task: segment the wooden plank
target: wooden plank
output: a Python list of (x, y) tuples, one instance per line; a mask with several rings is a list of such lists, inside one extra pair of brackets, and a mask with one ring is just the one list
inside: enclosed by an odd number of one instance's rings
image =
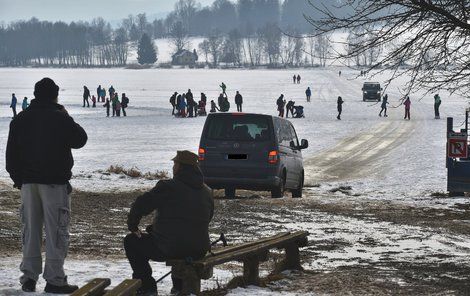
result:
[(82, 287), (71, 294), (71, 296), (101, 296), (103, 293), (105, 288), (109, 286), (111, 284), (111, 280), (108, 278), (95, 278)]
[[(288, 236), (291, 232), (283, 232), (276, 235), (269, 237), (262, 238), (254, 241), (248, 242), (233, 246), (220, 248), (212, 252), (214, 254), (208, 254), (205, 258), (195, 261), (196, 262), (202, 261), (208, 258), (220, 255), (239, 250), (244, 248), (249, 247), (263, 243), (273, 240)], [(185, 262), (184, 261), (184, 260), (170, 260), (166, 261), (166, 266), (171, 266), (179, 264), (181, 264), (181, 261)]]
[(259, 239), (254, 241), (248, 242), (233, 246), (221, 248), (216, 250), (211, 253), (214, 253), (207, 256), (215, 256), (227, 253), (238, 250), (244, 248), (259, 244), (272, 240), (287, 236), (291, 233), (289, 232), (284, 232), (273, 236)]
[(230, 253), (226, 253), (218, 256), (206, 257), (205, 259), (193, 262), (193, 266), (204, 269), (213, 266), (231, 261), (238, 260), (242, 261), (244, 259), (255, 254), (264, 252), (267, 250), (274, 248), (279, 248), (284, 247), (297, 241), (301, 241), (305, 239), (308, 235), (308, 231), (298, 231), (287, 236), (272, 240), (235, 251)]
[(139, 279), (126, 279), (117, 286), (111, 290), (107, 292), (104, 296), (133, 296), (135, 295), (137, 290), (141, 287), (141, 280)]

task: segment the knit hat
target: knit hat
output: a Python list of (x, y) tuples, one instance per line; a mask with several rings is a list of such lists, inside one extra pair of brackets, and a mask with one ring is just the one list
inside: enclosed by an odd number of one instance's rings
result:
[(48, 78), (43, 78), (43, 79), (39, 81), (35, 84), (34, 95), (36, 99), (41, 100), (53, 101), (54, 100), (58, 97), (59, 88), (52, 79)]
[(178, 162), (178, 163), (187, 165), (196, 166), (198, 165), (198, 155), (186, 150), (182, 151), (177, 151), (177, 155), (172, 159), (174, 162)]

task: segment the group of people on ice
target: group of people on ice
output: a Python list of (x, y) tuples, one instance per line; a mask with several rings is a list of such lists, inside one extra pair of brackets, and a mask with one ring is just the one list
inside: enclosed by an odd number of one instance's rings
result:
[[(14, 92), (12, 94), (12, 95), (10, 106), (11, 110), (12, 108), (13, 118), (16, 117), (17, 113), (16, 109), (17, 105), (17, 99)], [(24, 97), (22, 104), (22, 111), (29, 107), (28, 98), (26, 97)]]
[(292, 118), (300, 118), (305, 117), (304, 114), (304, 110), (303, 112), (304, 107), (299, 105), (297, 106), (295, 105), (295, 101), (289, 100), (286, 104), (286, 101), (283, 94), (282, 93), (278, 99), (277, 99), (276, 103), (278, 112), (279, 112), (278, 116), (280, 117), (284, 117), (288, 118), (290, 112)]
[(300, 84), (301, 80), (301, 76), (299, 74), (295, 75), (295, 73), (292, 78), (293, 79), (293, 83), (296, 84)]
[(90, 107), (89, 98), (92, 102), (92, 107), (95, 108), (97, 102), (104, 102), (103, 107), (105, 107), (107, 116), (108, 117), (110, 116), (110, 112), (112, 109), (112, 117), (120, 117), (122, 112), (123, 116), (127, 116), (126, 109), (129, 103), (129, 99), (124, 92), (123, 94), (122, 92), (120, 100), (118, 94), (112, 85), (108, 88), (109, 97), (106, 97), (106, 89), (99, 85), (97, 89), (97, 96), (89, 94), (91, 93), (87, 86), (83, 86), (84, 91), (83, 94), (83, 107)]
[(190, 89), (185, 93), (179, 94), (176, 92), (174, 92), (169, 101), (172, 106), (172, 115), (179, 117), (192, 117), (203, 116), (207, 115), (206, 111), (207, 97), (203, 92), (201, 92), (200, 99), (197, 103)]
[[(179, 94), (175, 91), (171, 97), (170, 97), (169, 101), (172, 106), (172, 115), (179, 117), (189, 117), (206, 116), (207, 114), (206, 108), (207, 102), (207, 96), (202, 91), (200, 95), (200, 99), (197, 103), (190, 89), (185, 93)], [(213, 100), (211, 100), (210, 105), (210, 113), (221, 112), (228, 112), (230, 109), (230, 103), (226, 91), (226, 85), (222, 82), (220, 86), (222, 90), (217, 99), (217, 103)], [(236, 90), (235, 103), (237, 107), (237, 112), (242, 112), (243, 108), (243, 96)]]

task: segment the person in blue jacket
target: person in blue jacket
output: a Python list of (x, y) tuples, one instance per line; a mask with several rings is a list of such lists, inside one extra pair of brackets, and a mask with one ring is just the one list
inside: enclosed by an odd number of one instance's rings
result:
[(16, 117), (17, 113), (16, 111), (17, 99), (14, 93), (13, 92), (12, 96), (10, 108), (12, 108), (13, 116), (13, 118)]
[(185, 94), (183, 94), (179, 103), (180, 117), (186, 117), (186, 110), (187, 104), (185, 98), (186, 100), (186, 98)]
[(310, 102), (311, 96), (311, 91), (310, 87), (308, 87), (305, 92), (307, 100), (307, 102)]
[(27, 110), (25, 109), (29, 107), (28, 98), (26, 97), (24, 97), (24, 99), (22, 103), (22, 111)]

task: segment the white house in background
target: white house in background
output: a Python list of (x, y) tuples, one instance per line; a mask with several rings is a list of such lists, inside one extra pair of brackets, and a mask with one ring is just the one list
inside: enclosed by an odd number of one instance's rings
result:
[(192, 52), (188, 50), (184, 49), (177, 51), (176, 53), (172, 55), (172, 65), (194, 65), (198, 59), (198, 56), (195, 49)]

